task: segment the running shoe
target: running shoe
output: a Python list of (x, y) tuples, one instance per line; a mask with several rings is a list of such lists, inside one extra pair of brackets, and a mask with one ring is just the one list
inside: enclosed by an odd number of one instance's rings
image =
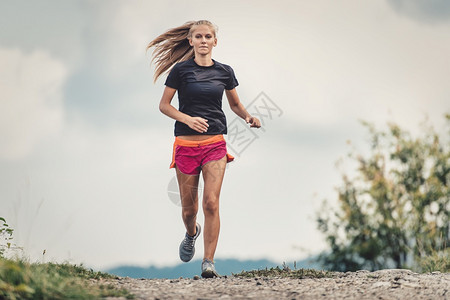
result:
[(189, 236), (187, 232), (185, 236), (185, 237), (181, 243), (179, 248), (179, 252), (180, 258), (183, 262), (189, 262), (193, 257), (195, 253), (195, 242), (199, 235), (201, 231), (201, 226), (197, 222), (196, 227), (196, 234), (193, 236)]
[(202, 263), (202, 271), (201, 276), (204, 278), (209, 278), (220, 277), (220, 275), (216, 272), (214, 264), (214, 262), (207, 259), (204, 259)]

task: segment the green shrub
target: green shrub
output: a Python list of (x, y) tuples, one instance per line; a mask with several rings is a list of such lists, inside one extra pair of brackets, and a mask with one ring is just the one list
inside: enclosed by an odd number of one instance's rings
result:
[(101, 297), (114, 296), (123, 296), (131, 299), (133, 296), (125, 290), (118, 290), (110, 286), (99, 285), (94, 279), (109, 278), (114, 277), (111, 275), (87, 269), (81, 266), (66, 264), (60, 264), (48, 263), (44, 264), (34, 263), (32, 264), (22, 260), (11, 260), (0, 257), (0, 299), (97, 299)]

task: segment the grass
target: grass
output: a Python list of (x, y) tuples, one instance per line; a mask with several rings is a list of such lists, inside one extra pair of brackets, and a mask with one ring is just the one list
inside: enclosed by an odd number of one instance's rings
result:
[(418, 243), (419, 254), (415, 258), (415, 263), (412, 270), (425, 273), (438, 271), (442, 273), (450, 273), (450, 247), (447, 247), (446, 239), (441, 235), (439, 241), (439, 246), (433, 249), (430, 245), (426, 250), (423, 245), (419, 240)]
[[(337, 272), (311, 269), (296, 269), (292, 270), (286, 265), (284, 263), (282, 268), (278, 267), (267, 269), (269, 268), (255, 270), (245, 271), (236, 274), (232, 274), (233, 276), (245, 278), (267, 277), (278, 278), (296, 278), (300, 279), (309, 278), (330, 278), (336, 275)], [(417, 265), (411, 270), (421, 273), (429, 273), (437, 271), (444, 273), (450, 273), (450, 248), (446, 247), (444, 250), (434, 251), (429, 255), (417, 258)]]
[(133, 298), (132, 294), (125, 290), (116, 289), (111, 285), (101, 285), (94, 282), (99, 279), (115, 278), (115, 276), (100, 272), (96, 272), (91, 269), (87, 269), (82, 266), (68, 264), (40, 263), (31, 263), (21, 260), (11, 260), (0, 257), (0, 299), (96, 299), (109, 296), (118, 297), (125, 297), (129, 299)]
[(309, 278), (329, 278), (333, 277), (334, 272), (311, 269), (296, 269), (292, 270), (284, 264), (283, 268), (278, 267), (268, 269), (268, 268), (258, 270), (244, 271), (240, 273), (236, 274), (231, 274), (236, 277), (251, 278), (259, 277), (294, 278), (300, 279)]
[(428, 272), (439, 271), (443, 273), (450, 273), (450, 248), (446, 248), (443, 250), (437, 251), (433, 251), (431, 255), (417, 258), (418, 263), (418, 267), (419, 271), (424, 272)]

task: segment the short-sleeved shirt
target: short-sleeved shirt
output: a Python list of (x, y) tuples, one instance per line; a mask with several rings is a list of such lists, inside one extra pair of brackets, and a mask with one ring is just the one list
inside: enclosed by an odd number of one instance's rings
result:
[(181, 122), (175, 121), (175, 136), (185, 135), (220, 134), (227, 134), (227, 128), (226, 118), (222, 108), (222, 99), (224, 90), (231, 90), (237, 86), (238, 82), (231, 67), (213, 60), (213, 65), (209, 66), (199, 66), (192, 57), (191, 59), (175, 64), (168, 76), (165, 83), (166, 86), (176, 89), (178, 93), (179, 105), (179, 111), (193, 117), (201, 117), (207, 120), (209, 126), (206, 133), (200, 133), (192, 129), (187, 125)]

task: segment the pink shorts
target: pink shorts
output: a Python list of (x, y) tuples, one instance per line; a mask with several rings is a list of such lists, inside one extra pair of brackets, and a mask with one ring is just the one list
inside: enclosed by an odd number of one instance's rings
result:
[(184, 140), (177, 137), (176, 136), (173, 148), (172, 162), (169, 168), (173, 168), (176, 166), (182, 173), (190, 175), (196, 175), (200, 174), (202, 166), (211, 161), (219, 160), (226, 156), (228, 162), (234, 161), (234, 157), (227, 153), (226, 143), (223, 135), (216, 135), (205, 140), (197, 141)]

